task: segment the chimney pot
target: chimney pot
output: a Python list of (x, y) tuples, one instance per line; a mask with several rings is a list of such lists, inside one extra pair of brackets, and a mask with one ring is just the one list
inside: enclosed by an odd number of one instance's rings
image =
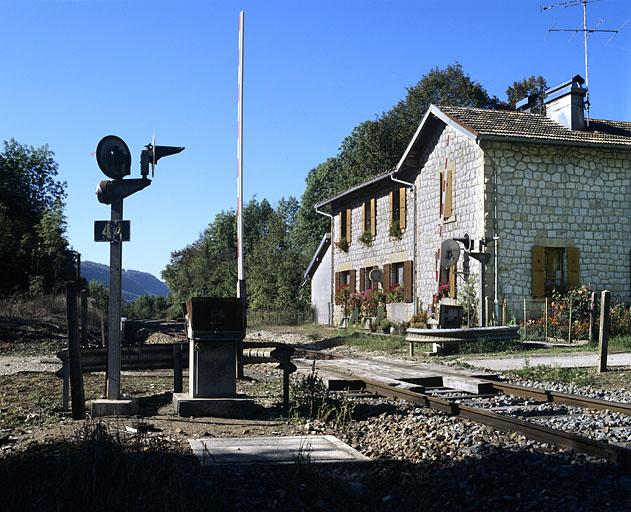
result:
[(581, 75), (576, 75), (569, 80), (548, 89), (545, 96), (546, 115), (551, 119), (572, 130), (585, 130), (585, 115), (584, 111), (587, 89), (583, 86), (585, 82)]

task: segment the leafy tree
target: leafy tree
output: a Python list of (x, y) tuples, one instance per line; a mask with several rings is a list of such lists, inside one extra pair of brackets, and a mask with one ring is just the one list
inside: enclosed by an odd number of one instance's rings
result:
[(64, 235), (66, 227), (63, 212), (66, 184), (57, 180), (58, 167), (53, 154), (46, 145), (38, 148), (20, 144), (13, 139), (5, 142), (0, 155), (0, 235), (2, 239), (0, 246), (0, 293), (15, 290), (26, 290), (31, 282), (40, 275), (46, 289), (50, 289), (58, 280), (67, 277), (66, 273), (72, 264)]
[(96, 308), (105, 313), (107, 313), (108, 309), (109, 297), (109, 291), (107, 287), (102, 283), (98, 281), (93, 279), (88, 284), (88, 293), (89, 297), (93, 299), (95, 303)]
[(161, 296), (143, 295), (131, 302), (124, 304), (122, 308), (122, 315), (130, 319), (160, 319), (164, 317), (169, 306), (166, 299)]
[(506, 93), (508, 105), (511, 109), (514, 109), (518, 101), (535, 93), (539, 94), (539, 100), (533, 112), (538, 113), (545, 114), (545, 106), (543, 101), (547, 88), (548, 88), (546, 80), (540, 75), (536, 77), (532, 74), (531, 76), (515, 82), (506, 89)]

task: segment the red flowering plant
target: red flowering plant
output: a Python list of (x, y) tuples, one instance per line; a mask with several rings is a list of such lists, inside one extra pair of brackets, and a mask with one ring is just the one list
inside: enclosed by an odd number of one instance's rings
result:
[(349, 311), (351, 314), (353, 310), (357, 309), (359, 315), (360, 312), (361, 314), (363, 298), (361, 293), (355, 293), (355, 292), (350, 294), (349, 299)]
[(337, 292), (335, 296), (336, 303), (340, 304), (343, 310), (343, 314), (346, 318), (350, 313), (350, 289), (348, 285), (342, 285)]
[(450, 285), (449, 283), (445, 283), (438, 286), (438, 294), (439, 298), (448, 297), (449, 295), (450, 289)]
[(402, 303), (404, 300), (404, 291), (403, 287), (396, 283), (391, 286), (391, 287), (386, 296), (386, 303)]
[(383, 291), (378, 289), (372, 289), (366, 291), (362, 293), (363, 303), (363, 315), (366, 317), (376, 317), (379, 305), (385, 303), (385, 295)]

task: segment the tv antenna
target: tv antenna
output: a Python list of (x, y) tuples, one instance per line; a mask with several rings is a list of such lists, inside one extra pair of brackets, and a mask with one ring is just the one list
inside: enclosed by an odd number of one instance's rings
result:
[(583, 32), (584, 40), (585, 79), (586, 93), (585, 103), (587, 112), (587, 125), (589, 125), (590, 102), (589, 95), (588, 47), (588, 35), (595, 33), (619, 33), (618, 29), (599, 29), (602, 19), (595, 28), (587, 28), (587, 4), (599, 1), (601, 0), (569, 0), (552, 4), (541, 6), (541, 11), (543, 11), (558, 7), (571, 7), (583, 5), (583, 27), (575, 29), (557, 29), (551, 28), (548, 32), (570, 32), (575, 33)]

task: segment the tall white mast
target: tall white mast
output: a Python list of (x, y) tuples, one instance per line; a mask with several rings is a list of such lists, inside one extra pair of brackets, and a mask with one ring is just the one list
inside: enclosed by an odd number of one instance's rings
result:
[[(247, 298), (244, 263), (243, 242), (243, 235), (244, 231), (243, 224), (243, 87), (244, 65), (244, 12), (241, 11), (239, 17), (239, 35), (238, 92), (238, 112), (237, 157), (237, 248), (238, 272), (237, 295), (242, 301), (242, 312), (244, 323), (244, 329), (247, 324)], [(243, 378), (243, 370), (242, 341), (237, 344), (237, 378)]]

